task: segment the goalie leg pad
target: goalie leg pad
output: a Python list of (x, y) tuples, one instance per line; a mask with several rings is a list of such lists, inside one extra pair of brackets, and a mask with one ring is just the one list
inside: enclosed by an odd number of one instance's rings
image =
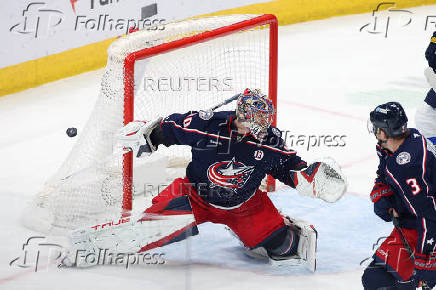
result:
[(280, 259), (288, 257), (292, 255), (296, 255), (299, 242), (299, 236), (291, 229), (287, 226), (284, 226), (270, 235), (270, 236), (259, 245), (260, 246), (266, 249), (267, 253), (273, 258)]
[[(296, 266), (303, 265), (312, 272), (315, 272), (316, 268), (317, 233), (314, 226), (302, 220), (286, 217), (285, 220), (287, 237), (289, 237), (289, 233), (293, 233), (298, 240), (295, 254), (291, 253), (287, 255), (276, 255), (272, 253), (271, 249), (267, 249), (265, 248), (274, 244), (269, 242), (269, 240), (255, 248), (246, 248), (246, 254), (250, 257), (267, 261), (272, 265), (277, 266)], [(275, 248), (276, 250), (283, 249), (286, 241), (290, 239), (284, 239), (279, 247)], [(281, 235), (277, 235), (278, 238)], [(276, 241), (277, 244), (278, 239)]]
[(97, 264), (89, 261), (88, 256), (95, 256), (103, 250), (113, 254), (121, 253), (125, 254), (142, 252), (174, 242), (178, 241), (190, 235), (196, 235), (198, 232), (193, 214), (170, 215), (164, 216), (150, 214), (146, 214), (138, 218), (130, 217), (121, 219), (117, 221), (100, 224), (72, 231), (69, 235), (69, 246), (61, 263), (67, 266), (87, 267), (98, 265), (98, 260)]
[(123, 218), (118, 221), (96, 225), (84, 228), (71, 232), (69, 236), (70, 242), (70, 246), (62, 263), (67, 266), (71, 266), (86, 267), (95, 265), (87, 262), (86, 256), (93, 254), (99, 253), (100, 249), (107, 250), (112, 253), (134, 253), (147, 251), (157, 247), (161, 247), (184, 239), (198, 234), (197, 224), (193, 214), (191, 204), (188, 196), (184, 195), (180, 192), (169, 192), (169, 187), (161, 193), (158, 199), (154, 200), (154, 205), (146, 210), (140, 217), (129, 217)]
[(317, 238), (318, 234), (314, 226), (302, 220), (287, 217), (287, 220), (291, 223), (290, 228), (295, 227), (300, 230), (299, 234), (300, 238), (297, 251), (298, 256), (305, 261), (306, 266), (310, 271), (315, 272), (316, 268), (316, 260), (317, 242)]

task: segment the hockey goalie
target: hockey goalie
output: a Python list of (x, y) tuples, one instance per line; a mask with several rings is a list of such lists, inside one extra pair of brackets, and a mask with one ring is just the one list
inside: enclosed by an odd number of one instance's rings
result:
[(119, 146), (131, 150), (138, 159), (153, 153), (161, 146), (186, 145), (191, 146), (192, 160), (186, 168), (186, 177), (176, 179), (152, 200), (152, 205), (137, 219), (131, 217), (110, 226), (92, 226), (73, 231), (70, 235), (71, 247), (62, 260), (64, 265), (82, 267), (89, 266), (75, 254), (80, 250), (92, 253), (102, 248), (124, 253), (144, 252), (176, 242), (199, 233), (197, 225), (207, 222), (227, 225), (244, 245), (249, 256), (267, 260), (276, 265), (304, 265), (312, 271), (316, 270), (316, 256), (317, 232), (312, 224), (282, 215), (276, 208), (266, 193), (259, 189), (262, 180), (268, 174), (303, 194), (322, 199), (328, 202), (336, 202), (346, 191), (346, 181), (338, 166), (333, 162), (315, 162), (309, 165), (286, 146), (278, 129), (271, 126), (274, 114), (273, 103), (259, 90), (246, 89), (235, 97), (237, 104), (235, 111), (203, 111), (180, 114), (176, 113), (152, 122), (131, 122), (121, 129), (118, 135)]

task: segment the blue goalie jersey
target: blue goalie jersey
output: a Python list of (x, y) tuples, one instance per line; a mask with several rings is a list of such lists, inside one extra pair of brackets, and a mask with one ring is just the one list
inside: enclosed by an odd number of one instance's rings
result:
[(294, 187), (289, 170), (305, 168), (306, 164), (294, 151), (287, 148), (278, 129), (274, 127), (269, 127), (267, 137), (262, 143), (250, 135), (242, 136), (237, 134), (237, 130), (233, 122), (236, 117), (234, 111), (223, 111), (214, 113), (196, 112), (191, 112), (184, 114), (173, 114), (165, 118), (161, 123), (162, 142), (165, 146), (178, 145), (187, 145), (191, 147), (192, 159), (186, 170), (186, 175), (199, 195), (206, 201), (216, 207), (229, 209), (238, 207), (253, 196), (264, 178), (268, 174), (288, 185)]

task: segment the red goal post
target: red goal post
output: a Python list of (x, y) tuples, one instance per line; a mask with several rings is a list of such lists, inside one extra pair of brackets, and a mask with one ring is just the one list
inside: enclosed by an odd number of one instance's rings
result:
[[(157, 152), (145, 158), (133, 158), (132, 153), (123, 154), (116, 149), (118, 133), (122, 126), (134, 120), (145, 120), (150, 121), (176, 113), (184, 113), (192, 110), (196, 111), (209, 108), (248, 88), (258, 88), (267, 93), (277, 109), (277, 18), (272, 15), (247, 15), (235, 14), (182, 20), (166, 24), (163, 30), (140, 30), (116, 39), (108, 49), (108, 60), (102, 75), (100, 92), (88, 121), (79, 134), (75, 144), (57, 172), (49, 178), (22, 216), (22, 223), (29, 228), (47, 234), (59, 234), (91, 224), (112, 220), (129, 211), (141, 211), (159, 191), (159, 187), (185, 174), (185, 169), (192, 155), (190, 146), (161, 146)], [(221, 106), (220, 110), (231, 111), (235, 109), (235, 103)], [(268, 176), (267, 189), (273, 191), (274, 180)], [(167, 87), (149, 85), (165, 79)], [(141, 201), (132, 205), (132, 200), (137, 198)], [(209, 80), (204, 91), (204, 79)], [(195, 80), (196, 87), (192, 86), (191, 80)], [(275, 115), (273, 125), (277, 124)]]
[[(268, 97), (272, 100), (277, 113), (277, 64), (278, 42), (278, 25), (277, 18), (271, 14), (266, 14), (254, 18), (216, 29), (202, 32), (198, 34), (148, 48), (136, 51), (128, 54), (124, 61), (124, 125), (134, 120), (134, 76), (135, 62), (155, 55), (165, 53), (177, 49), (189, 46), (212, 39), (225, 36), (236, 32), (246, 30), (264, 25), (269, 25), (269, 80)], [(124, 154), (123, 167), (123, 201), (122, 206), (124, 211), (128, 211), (132, 210), (133, 160), (133, 155), (130, 151), (129, 153)], [(275, 186), (274, 179), (268, 175), (267, 188), (268, 191), (273, 191)], [(277, 118), (277, 114), (274, 115), (273, 126), (276, 126)]]

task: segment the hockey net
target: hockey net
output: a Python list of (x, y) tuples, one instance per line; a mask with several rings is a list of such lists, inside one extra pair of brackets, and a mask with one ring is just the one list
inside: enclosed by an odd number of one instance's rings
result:
[[(119, 218), (123, 211), (132, 210), (132, 200), (141, 197), (150, 197), (176, 177), (184, 175), (183, 169), (189, 161), (191, 149), (184, 146), (160, 147), (158, 151), (149, 157), (134, 160), (131, 153), (114, 155), (114, 138), (117, 131), (125, 124), (133, 120), (154, 120), (160, 116), (164, 117), (172, 113), (181, 113), (209, 108), (247, 88), (258, 88), (267, 93), (276, 106), (277, 42), (277, 19), (272, 15), (229, 15), (185, 20), (167, 24), (155, 30), (140, 30), (115, 40), (108, 49), (108, 59), (101, 84), (101, 90), (92, 113), (76, 144), (56, 174), (47, 181), (23, 216), (23, 223), (28, 227), (47, 234), (61, 234), (69, 230), (92, 223)], [(230, 103), (219, 110), (234, 110), (236, 103)], [(134, 202), (143, 210), (147, 204)]]

